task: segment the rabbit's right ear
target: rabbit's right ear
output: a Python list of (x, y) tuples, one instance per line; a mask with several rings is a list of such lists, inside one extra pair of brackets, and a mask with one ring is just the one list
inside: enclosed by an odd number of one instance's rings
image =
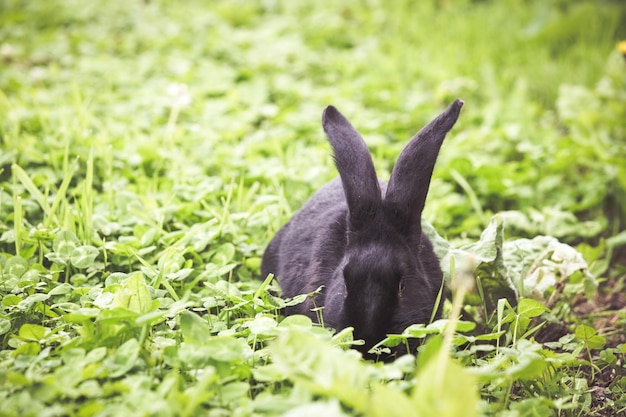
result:
[(446, 135), (456, 122), (463, 104), (463, 100), (457, 99), (442, 113), (417, 133), (410, 141), (400, 155), (392, 171), (385, 198), (385, 207), (390, 211), (400, 230), (410, 230), (417, 231), (420, 227), (420, 219), (425, 203), (434, 166), (442, 143)]
[(323, 112), (322, 121), (323, 127), (333, 148), (335, 163), (340, 175), (350, 214), (350, 223), (351, 229), (356, 230), (369, 223), (369, 219), (380, 209), (382, 201), (380, 188), (370, 153), (363, 139), (346, 118), (334, 106), (329, 106)]

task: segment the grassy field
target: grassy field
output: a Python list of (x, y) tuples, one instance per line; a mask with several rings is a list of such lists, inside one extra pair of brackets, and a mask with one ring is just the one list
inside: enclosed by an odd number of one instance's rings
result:
[[(0, 416), (489, 416), (626, 416), (626, 62), (615, 45), (626, 38), (626, 6), (620, 1), (407, 1), (164, 1), (3, 0), (0, 11)], [(460, 118), (442, 148), (424, 214), (451, 291), (442, 321), (409, 327), (403, 334), (389, 336), (377, 349), (420, 338), (419, 356), (406, 355), (389, 364), (363, 360), (353, 348), (351, 329), (335, 333), (299, 316), (284, 317), (279, 312), (289, 302), (277, 297), (278, 284), (258, 272), (263, 249), (277, 230), (319, 186), (337, 175), (320, 122), (323, 107), (334, 103), (364, 135), (381, 178), (387, 178), (398, 153), (414, 133), (458, 96), (466, 102)]]

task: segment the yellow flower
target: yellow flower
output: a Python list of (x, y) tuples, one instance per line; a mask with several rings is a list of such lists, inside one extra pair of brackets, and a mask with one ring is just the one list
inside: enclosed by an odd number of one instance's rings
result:
[(618, 42), (617, 47), (618, 51), (623, 55), (626, 57), (626, 40), (624, 41), (622, 41)]

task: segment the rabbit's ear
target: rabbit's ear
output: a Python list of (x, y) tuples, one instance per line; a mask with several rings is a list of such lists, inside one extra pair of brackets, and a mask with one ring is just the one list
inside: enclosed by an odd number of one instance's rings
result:
[(453, 127), (458, 117), (463, 104), (463, 100), (457, 99), (442, 113), (417, 133), (407, 145), (400, 155), (393, 169), (386, 193), (384, 205), (386, 210), (390, 210), (393, 217), (397, 222), (401, 230), (419, 229), (421, 216), (425, 203), (434, 166), (443, 140), (448, 131)]
[(353, 230), (367, 224), (369, 219), (380, 209), (382, 201), (380, 188), (370, 153), (365, 143), (359, 134), (345, 117), (334, 106), (329, 106), (323, 112), (322, 121), (323, 127), (333, 148), (335, 163), (340, 175), (350, 214), (350, 225)]

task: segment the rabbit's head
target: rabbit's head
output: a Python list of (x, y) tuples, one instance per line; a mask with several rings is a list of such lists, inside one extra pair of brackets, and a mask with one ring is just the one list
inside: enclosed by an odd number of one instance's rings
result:
[(385, 223), (381, 222), (381, 228), (371, 233), (358, 233), (350, 232), (348, 236), (348, 248), (342, 273), (346, 291), (344, 309), (347, 320), (354, 326), (354, 335), (356, 339), (363, 339), (370, 344), (383, 339), (389, 330), (390, 323), (399, 305), (399, 301), (403, 294), (405, 282), (402, 280), (417, 270), (416, 260), (409, 256), (409, 249), (403, 238), (396, 236), (397, 232), (391, 229), (385, 230)]
[[(339, 172), (348, 208), (345, 255), (336, 273), (345, 283), (343, 310), (347, 323), (354, 327), (354, 337), (366, 340), (365, 351), (392, 329), (394, 322), (423, 323), (429, 319), (442, 281), (442, 274), (430, 243), (421, 231), (421, 217), (433, 170), (442, 141), (457, 120), (463, 101), (457, 100), (441, 114), (414, 136), (400, 155), (393, 169), (388, 185), (379, 183), (370, 154), (364, 141), (348, 121), (331, 105), (323, 113), (323, 126), (332, 146), (336, 165)], [(407, 303), (404, 297), (412, 297)]]

